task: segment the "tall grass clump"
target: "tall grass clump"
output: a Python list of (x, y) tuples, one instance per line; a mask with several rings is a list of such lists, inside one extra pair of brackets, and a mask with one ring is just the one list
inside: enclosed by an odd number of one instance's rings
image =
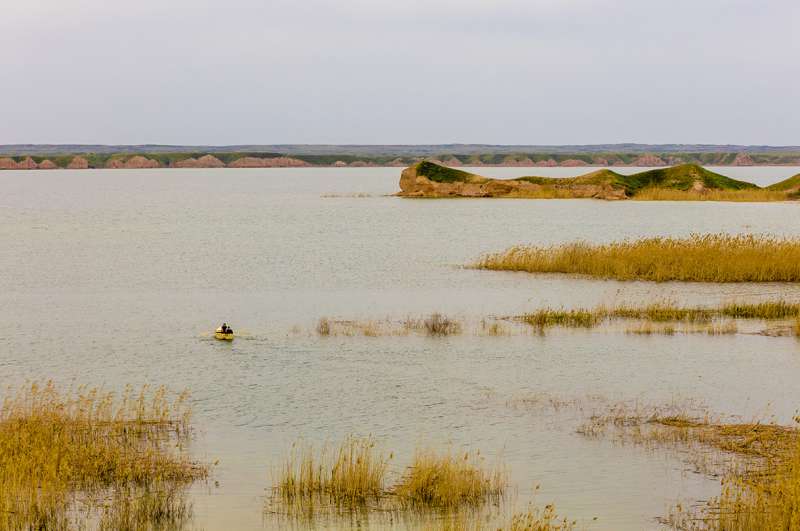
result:
[(317, 453), (312, 445), (299, 441), (293, 445), (290, 454), (278, 473), (275, 489), (282, 499), (290, 504), (302, 504), (323, 496), (338, 505), (358, 505), (378, 497), (384, 492), (384, 485), (391, 454), (387, 457), (381, 453), (372, 437), (361, 438), (349, 436), (336, 447), (324, 447)]
[(331, 334), (332, 328), (330, 320), (327, 318), (323, 317), (319, 319), (319, 320), (316, 326), (316, 332), (321, 336), (330, 336)]
[(777, 300), (758, 303), (730, 303), (723, 306), (720, 311), (721, 314), (729, 317), (749, 319), (765, 319), (763, 320), (792, 318), (800, 317), (800, 304), (796, 303), (788, 302), (784, 300)]
[(434, 313), (424, 320), (424, 328), (429, 336), (443, 336), (459, 334), (461, 332), (462, 328), (460, 323), (439, 313)]
[[(187, 514), (188, 509), (178, 497), (166, 494), (207, 476), (207, 467), (189, 460), (184, 450), (189, 436), (189, 410), (184, 393), (174, 401), (168, 400), (165, 389), (150, 390), (145, 386), (137, 393), (129, 386), (119, 399), (113, 393), (85, 387), (69, 392), (60, 392), (52, 382), (8, 390), (0, 411), (0, 529), (62, 529), (72, 527), (98, 515), (100, 504), (96, 501), (108, 497), (117, 500), (112, 509), (103, 511), (100, 522), (115, 521), (114, 528), (125, 528), (126, 516), (135, 516), (137, 522), (153, 522)], [(123, 501), (134, 502), (129, 495), (136, 490), (140, 495), (143, 488), (149, 492), (147, 504), (127, 511)]]
[(480, 269), (550, 273), (582, 274), (602, 278), (624, 280), (723, 282), (762, 282), (775, 281), (800, 282), (800, 239), (781, 238), (768, 236), (713, 234), (695, 235), (685, 238), (659, 237), (599, 245), (580, 242), (543, 247), (531, 246), (517, 246), (501, 252), (483, 255), (474, 266)]
[(408, 506), (420, 506), (440, 508), (454, 508), (464, 505), (478, 505), (493, 497), (499, 497), (504, 493), (506, 483), (505, 474), (499, 467), (492, 469), (485, 468), (479, 453), (465, 453), (461, 456), (450, 453), (441, 454), (428, 450), (416, 451), (413, 461), (394, 490), (400, 502)]
[(604, 312), (581, 309), (566, 310), (562, 309), (541, 309), (534, 312), (522, 315), (520, 320), (540, 330), (552, 326), (559, 326), (579, 328), (590, 328), (597, 325), (605, 316)]

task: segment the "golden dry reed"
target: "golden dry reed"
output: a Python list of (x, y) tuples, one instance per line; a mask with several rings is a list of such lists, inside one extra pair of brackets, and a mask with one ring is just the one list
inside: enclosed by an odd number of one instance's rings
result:
[(696, 234), (686, 238), (657, 237), (599, 245), (582, 242), (563, 244), (547, 247), (517, 246), (501, 252), (484, 255), (473, 267), (481, 269), (543, 273), (562, 273), (586, 275), (607, 279), (628, 280), (720, 282), (766, 282), (770, 281), (795, 282), (800, 281), (800, 239), (781, 238), (768, 236), (713, 234), (702, 235)]
[(724, 190), (720, 189), (705, 189), (701, 191), (693, 190), (683, 190), (655, 187), (646, 187), (636, 192), (630, 199), (645, 201), (715, 201), (738, 202), (760, 202), (787, 201), (791, 199), (785, 191), (761, 189)]
[[(777, 320), (792, 319), (795, 323), (800, 317), (800, 303), (779, 300), (756, 303), (737, 302), (710, 308), (678, 306), (667, 302), (660, 302), (642, 306), (621, 305), (610, 307), (601, 305), (593, 309), (578, 308), (569, 310), (561, 309), (543, 308), (514, 318), (541, 330), (555, 326), (579, 328), (590, 328), (615, 320), (632, 320), (641, 322), (626, 329), (627, 333), (642, 334), (705, 333), (713, 335), (735, 334), (738, 330), (735, 319)], [(683, 325), (676, 328), (675, 323)]]
[[(323, 317), (318, 320), (315, 328), (317, 335), (325, 337), (330, 336), (364, 336), (369, 337), (400, 336), (418, 333), (433, 337), (456, 335), (461, 334), (463, 330), (462, 322), (437, 312), (424, 317), (408, 317), (399, 322), (388, 320), (368, 320), (364, 321), (348, 320), (337, 320)], [(495, 330), (500, 331), (499, 327)]]
[(488, 523), (480, 519), (459, 514), (454, 517), (445, 517), (435, 524), (424, 527), (424, 531), (573, 531), (578, 529), (577, 522), (558, 515), (554, 505), (550, 504), (540, 507), (532, 504), (524, 511), (516, 512), (504, 523)]
[(491, 498), (502, 496), (506, 485), (506, 474), (500, 467), (485, 469), (479, 452), (462, 454), (440, 453), (430, 450), (417, 450), (412, 463), (393, 490), (401, 503), (408, 506), (423, 506), (441, 508), (454, 508), (464, 505), (479, 505)]
[(325, 496), (335, 503), (349, 505), (363, 503), (370, 499), (379, 497), (384, 491), (384, 484), (391, 455), (385, 456), (377, 447), (373, 437), (360, 438), (348, 436), (342, 443), (333, 448), (325, 446), (317, 453), (312, 445), (299, 441), (293, 445), (289, 456), (279, 471), (275, 489), (284, 500), (293, 503), (309, 498)]
[(684, 413), (662, 414), (657, 412), (629, 411), (624, 408), (616, 408), (605, 414), (595, 416), (579, 431), (587, 435), (595, 436), (604, 432), (607, 426), (614, 426), (625, 433), (627, 439), (638, 444), (657, 445), (681, 444), (688, 449), (689, 459), (698, 459), (704, 448), (713, 448), (738, 459), (721, 460), (730, 469), (723, 473), (722, 490), (720, 496), (709, 501), (707, 506), (699, 510), (686, 512), (679, 506), (668, 518), (675, 528), (723, 531), (800, 530), (800, 430), (795, 427), (757, 423), (724, 423), (708, 418), (695, 418)]
[(734, 474), (725, 479), (721, 496), (712, 503), (712, 516), (710, 528), (721, 531), (792, 530), (800, 529), (800, 445), (795, 443), (794, 448), (781, 459), (769, 461), (769, 465), (750, 474)]
[[(0, 411), (0, 529), (66, 529), (82, 525), (89, 518), (99, 518), (101, 527), (120, 529), (140, 527), (146, 521), (153, 524), (174, 522), (188, 515), (188, 509), (178, 494), (177, 487), (207, 476), (207, 467), (190, 461), (183, 450), (189, 434), (189, 410), (184, 393), (171, 403), (162, 387), (153, 391), (144, 386), (138, 393), (129, 386), (119, 399), (112, 393), (93, 388), (81, 387), (74, 391), (60, 392), (52, 382), (8, 390)], [(110, 496), (115, 502), (101, 510), (100, 500)]]

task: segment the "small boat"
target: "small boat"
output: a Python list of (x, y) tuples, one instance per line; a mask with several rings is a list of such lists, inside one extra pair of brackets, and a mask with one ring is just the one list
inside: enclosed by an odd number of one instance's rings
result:
[(232, 329), (227, 328), (224, 332), (222, 326), (216, 329), (214, 335), (215, 339), (219, 340), (228, 341), (233, 341), (234, 337), (234, 333)]

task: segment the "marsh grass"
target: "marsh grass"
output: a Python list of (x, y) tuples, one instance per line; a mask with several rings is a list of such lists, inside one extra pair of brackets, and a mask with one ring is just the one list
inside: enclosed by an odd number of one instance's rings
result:
[(332, 329), (330, 320), (325, 317), (321, 317), (316, 326), (316, 331), (318, 335), (323, 336), (330, 336)]
[[(316, 334), (323, 337), (332, 336), (344, 336), (348, 337), (361, 336), (371, 337), (400, 336), (415, 334), (421, 334), (433, 337), (437, 337), (462, 334), (464, 327), (462, 321), (437, 313), (424, 317), (413, 317), (409, 316), (400, 321), (394, 321), (389, 319), (377, 320), (340, 320), (330, 319), (326, 317), (320, 318), (315, 327)], [(497, 328), (498, 333), (501, 328)]]
[(750, 304), (744, 303), (730, 303), (723, 306), (719, 312), (722, 315), (735, 318), (756, 319), (773, 320), (778, 319), (795, 318), (800, 317), (800, 304), (789, 302), (782, 300)]
[(391, 474), (396, 479), (391, 487), (386, 487), (390, 463), (394, 455), (381, 452), (372, 437), (361, 438), (350, 436), (337, 446), (324, 446), (318, 452), (309, 444), (299, 441), (293, 445), (290, 454), (275, 474), (273, 494), (265, 503), (265, 512), (289, 517), (291, 521), (319, 522), (327, 518), (357, 514), (366, 515), (372, 512), (394, 515), (397, 520), (407, 517), (444, 517), (465, 516), (467, 509), (481, 510), (487, 501), (499, 499), (505, 488), (505, 471), (499, 466), (487, 468), (479, 452), (458, 454), (418, 450), (406, 472)]
[[(757, 422), (736, 423), (720, 421), (707, 415), (698, 417), (684, 412), (665, 412), (661, 410), (631, 410), (619, 405), (591, 418), (579, 431), (585, 435), (594, 436), (605, 434), (609, 426), (617, 429), (626, 440), (653, 448), (666, 446), (683, 448), (687, 459), (708, 467), (702, 472), (711, 473), (710, 463), (716, 468), (722, 467), (722, 493), (700, 509), (687, 511), (678, 505), (666, 521), (675, 528), (729, 531), (753, 531), (765, 529), (797, 529), (800, 524), (800, 431), (797, 427)], [(708, 452), (719, 452), (728, 459), (708, 459)]]
[(633, 194), (629, 199), (644, 201), (714, 201), (737, 202), (763, 202), (786, 201), (793, 198), (784, 191), (761, 189), (743, 189), (739, 190), (711, 189), (705, 189), (701, 191), (691, 190), (682, 190), (659, 187), (646, 187)]
[(521, 316), (520, 320), (540, 330), (546, 328), (553, 326), (559, 326), (579, 328), (590, 328), (596, 326), (601, 320), (605, 318), (605, 314), (598, 311), (594, 311), (582, 309), (567, 310), (551, 309), (543, 309)]
[(714, 234), (700, 235), (696, 234), (686, 238), (650, 238), (599, 245), (583, 242), (569, 243), (547, 247), (517, 246), (501, 252), (484, 255), (471, 267), (502, 271), (522, 271), (534, 273), (558, 273), (577, 274), (609, 279), (624, 280), (721, 282), (800, 282), (800, 239), (781, 238), (766, 236)]
[[(137, 393), (129, 386), (118, 400), (113, 393), (83, 386), (74, 391), (60, 392), (52, 382), (8, 390), (0, 412), (0, 529), (63, 529), (78, 525), (98, 512), (104, 498), (110, 497), (116, 501), (111, 507), (103, 510), (101, 521), (114, 521), (114, 528), (123, 528), (129, 517), (140, 523), (161, 521), (172, 516), (187, 515), (189, 510), (175, 495), (161, 495), (168, 486), (173, 493), (196, 480), (207, 477), (208, 467), (189, 460), (185, 452), (189, 434), (189, 411), (185, 392), (174, 401), (168, 400), (164, 387), (152, 391), (145, 386)], [(146, 503), (139, 503), (142, 491), (146, 493)]]
[(512, 334), (508, 327), (497, 321), (487, 321), (486, 319), (482, 319), (480, 323), (480, 332), (484, 335), (497, 337), (498, 336), (507, 336)]
[(643, 335), (674, 335), (676, 331), (675, 326), (671, 324), (646, 322), (644, 322), (634, 326), (625, 329), (626, 334)]
[(540, 332), (547, 328), (556, 326), (572, 328), (591, 328), (615, 321), (639, 321), (625, 329), (626, 333), (647, 335), (652, 334), (670, 335), (676, 333), (705, 333), (709, 335), (722, 335), (738, 333), (738, 328), (735, 319), (745, 319), (771, 321), (791, 318), (800, 319), (800, 304), (780, 300), (755, 303), (736, 302), (709, 308), (680, 306), (667, 302), (658, 302), (643, 306), (634, 306), (625, 304), (616, 306), (599, 306), (593, 309), (580, 308), (567, 310), (563, 309), (542, 308), (534, 312), (517, 316), (510, 319), (529, 324)]
[(509, 525), (504, 528), (508, 531), (574, 531), (577, 527), (577, 522), (558, 515), (553, 504), (549, 504), (541, 508), (532, 505), (526, 511), (518, 513), (512, 516)]
[(434, 313), (424, 320), (424, 328), (429, 336), (444, 336), (460, 334), (462, 330), (461, 323), (455, 320), (449, 318), (439, 313)]
[(506, 473), (499, 467), (487, 468), (479, 452), (459, 454), (454, 454), (450, 452), (440, 453), (430, 450), (418, 450), (415, 455), (411, 464), (393, 491), (400, 503), (406, 506), (422, 506), (440, 508), (453, 508), (465, 505), (480, 505), (491, 499), (501, 497), (506, 486)]
[(547, 504), (543, 508), (531, 503), (526, 510), (517, 512), (506, 518), (506, 522), (488, 523), (480, 519), (466, 515), (459, 514), (454, 517), (444, 518), (434, 524), (424, 527), (424, 531), (573, 531), (577, 528), (577, 522), (558, 515), (553, 504)]
[(185, 489), (180, 485), (169, 482), (156, 481), (142, 486), (129, 485), (121, 487), (114, 492), (109, 502), (102, 506), (98, 527), (101, 531), (136, 531), (148, 529), (182, 529), (190, 522), (192, 515), (191, 506), (187, 500)]
[(631, 327), (626, 328), (625, 332), (629, 334), (642, 335), (666, 335), (687, 334), (726, 335), (737, 334), (738, 328), (734, 321), (729, 321), (717, 323), (693, 323), (679, 324), (656, 322), (645, 321)]
[(289, 456), (278, 473), (275, 490), (288, 506), (311, 503), (322, 496), (336, 505), (354, 506), (365, 503), (382, 495), (388, 467), (393, 455), (385, 456), (377, 447), (375, 441), (372, 437), (361, 438), (350, 436), (334, 447), (325, 446), (317, 453), (311, 444), (299, 441), (293, 445)]

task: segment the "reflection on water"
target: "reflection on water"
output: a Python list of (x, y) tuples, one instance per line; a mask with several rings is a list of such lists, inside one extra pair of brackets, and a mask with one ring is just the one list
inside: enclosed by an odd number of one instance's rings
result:
[[(790, 420), (797, 407), (800, 346), (795, 339), (741, 334), (715, 337), (701, 335), (647, 336), (564, 330), (543, 335), (335, 337), (291, 333), (293, 326), (312, 330), (319, 318), (399, 320), (438, 311), (464, 320), (523, 313), (538, 307), (589, 307), (660, 299), (690, 305), (781, 297), (800, 301), (800, 287), (781, 284), (727, 285), (630, 283), (462, 269), (480, 254), (520, 243), (544, 244), (575, 240), (608, 241), (631, 237), (725, 231), (800, 236), (799, 204), (605, 202), (586, 200), (406, 200), (385, 196), (397, 190), (398, 169), (363, 169), (70, 171), (0, 172), (0, 323), (0, 377), (4, 383), (48, 377), (120, 389), (126, 384), (163, 384), (192, 390), (201, 457), (220, 461), (215, 477), (220, 486), (196, 488), (193, 497), (197, 525), (208, 529), (280, 527), (261, 513), (274, 468), (291, 442), (301, 436), (320, 443), (352, 434), (372, 435), (408, 460), (417, 446), (479, 449), (490, 458), (502, 455), (518, 493), (517, 508), (523, 509), (539, 484), (538, 503), (555, 502), (559, 512), (600, 529), (646, 529), (676, 501), (703, 498), (717, 491), (718, 481), (690, 472), (679, 459), (576, 435), (577, 420), (567, 409), (538, 412), (507, 406), (516, 395), (541, 392), (560, 397), (601, 395), (613, 400), (640, 400), (654, 405), (695, 398), (717, 412)], [(798, 168), (723, 168), (722, 174), (772, 183), (799, 172)], [(230, 344), (210, 340), (210, 332), (224, 320), (244, 334)], [(482, 168), (484, 174), (505, 177), (548, 169)], [(370, 527), (415, 527), (397, 520), (378, 525), (371, 515)], [(372, 197), (320, 197), (361, 193)]]

